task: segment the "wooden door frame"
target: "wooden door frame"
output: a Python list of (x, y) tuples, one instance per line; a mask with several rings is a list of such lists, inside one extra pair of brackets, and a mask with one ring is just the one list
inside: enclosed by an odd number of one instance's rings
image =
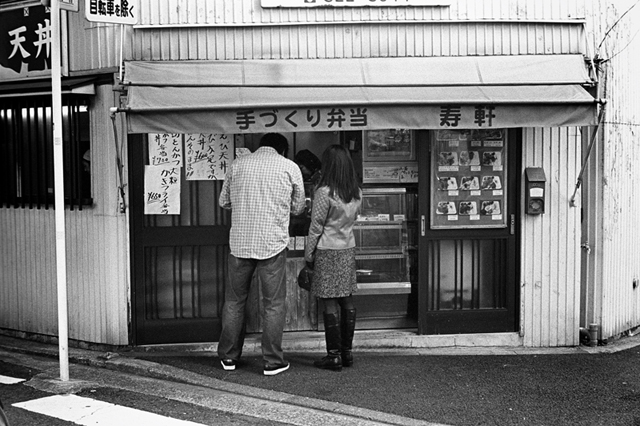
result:
[[(512, 229), (513, 237), (508, 244), (508, 251), (514, 253), (515, 262), (507, 262), (507, 277), (513, 277), (508, 281), (506, 289), (508, 302), (514, 304), (510, 308), (513, 313), (504, 315), (499, 311), (480, 310), (428, 311), (428, 298), (427, 277), (428, 271), (427, 262), (419, 260), (426, 254), (427, 242), (435, 238), (429, 236), (429, 217), (431, 197), (422, 195), (431, 193), (431, 134), (429, 130), (417, 131), (417, 151), (420, 175), (418, 193), (419, 210), (418, 259), (419, 267), (418, 290), (418, 334), (449, 334), (450, 327), (446, 325), (451, 320), (452, 314), (456, 315), (456, 320), (463, 324), (464, 333), (472, 333), (518, 331), (520, 320), (520, 239), (521, 219), (522, 141), (522, 128), (507, 129), (506, 141), (509, 145), (509, 187), (514, 188), (507, 200), (508, 207), (507, 214), (513, 215), (514, 221), (509, 225), (509, 215), (507, 229)], [(447, 238), (461, 238), (470, 239), (482, 237), (488, 230), (460, 229), (462, 230), (446, 230)], [(425, 229), (425, 236), (422, 235), (422, 225)], [(513, 315), (513, 322), (507, 318)], [(429, 316), (435, 321), (428, 321)]]

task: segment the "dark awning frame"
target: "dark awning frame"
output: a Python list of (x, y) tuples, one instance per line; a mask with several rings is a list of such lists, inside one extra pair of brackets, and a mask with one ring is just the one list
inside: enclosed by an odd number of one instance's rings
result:
[[(51, 78), (40, 79), (30, 78), (23, 80), (18, 80), (0, 84), (0, 98), (51, 95)], [(97, 77), (93, 76), (86, 76), (82, 77), (71, 77), (63, 78), (61, 82), (61, 90), (62, 94), (88, 95), (95, 95), (95, 86), (97, 82)]]
[[(545, 127), (595, 125), (596, 101), (583, 87), (593, 84), (582, 55), (525, 55), (507, 56), (284, 60), (127, 62), (124, 85), (128, 87), (127, 105), (119, 111), (127, 112), (129, 131), (135, 133), (174, 132), (244, 133), (370, 129), (383, 128), (413, 128), (434, 129), (453, 126), (458, 128), (501, 127)], [(342, 113), (344, 120), (338, 122), (324, 119), (335, 113)], [(445, 114), (453, 114), (457, 120), (447, 122)], [(319, 123), (316, 116), (324, 117)]]

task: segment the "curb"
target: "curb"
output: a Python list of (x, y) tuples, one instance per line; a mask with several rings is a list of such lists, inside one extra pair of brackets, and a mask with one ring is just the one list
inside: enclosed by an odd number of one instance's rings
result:
[[(393, 331), (356, 331), (353, 346), (359, 352), (374, 352), (397, 355), (478, 355), (554, 355), (588, 353), (612, 353), (640, 345), (640, 335), (628, 335), (615, 339), (610, 339), (607, 345), (591, 347), (582, 345), (570, 347), (524, 347), (521, 338), (517, 333), (501, 333), (462, 335), (418, 335), (413, 331)], [(286, 353), (324, 352), (325, 348), (324, 332), (288, 332), (283, 340), (283, 348)], [(148, 345), (134, 347), (124, 355), (133, 357), (137, 353), (153, 354), (160, 353), (164, 355), (205, 352), (216, 354), (217, 343), (184, 343), (186, 344)], [(260, 354), (261, 350), (260, 334), (253, 334), (246, 337), (242, 353)]]
[[(106, 369), (138, 376), (196, 386), (275, 404), (284, 404), (327, 414), (333, 416), (342, 416), (350, 418), (357, 424), (369, 424), (373, 423), (402, 426), (448, 426), (439, 424), (343, 404), (233, 383), (202, 375), (178, 368), (157, 363), (111, 353), (102, 354), (82, 349), (69, 349), (69, 362), (87, 366)], [(12, 342), (0, 335), (0, 349), (11, 352), (54, 358), (58, 357), (57, 347), (39, 343)], [(40, 389), (61, 394), (79, 391), (92, 383), (72, 380), (68, 382), (63, 382), (52, 377), (47, 373), (36, 379), (40, 381)]]

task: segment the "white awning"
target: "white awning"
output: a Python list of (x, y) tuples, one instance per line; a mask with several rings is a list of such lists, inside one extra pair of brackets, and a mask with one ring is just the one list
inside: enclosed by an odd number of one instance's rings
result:
[(130, 133), (172, 132), (245, 133), (356, 130), (395, 128), (429, 129), (581, 126), (595, 124), (596, 101), (582, 86), (591, 84), (583, 57), (579, 55), (529, 55), (468, 57), (220, 61), (126, 62), (124, 83), (128, 86), (127, 113)]

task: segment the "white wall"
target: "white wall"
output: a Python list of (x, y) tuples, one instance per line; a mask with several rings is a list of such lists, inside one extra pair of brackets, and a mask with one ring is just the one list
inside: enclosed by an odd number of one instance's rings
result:
[(580, 284), (580, 207), (571, 207), (570, 202), (580, 169), (581, 147), (581, 132), (574, 128), (553, 128), (549, 129), (525, 129), (523, 136), (523, 167), (543, 167), (546, 175), (546, 200), (545, 213), (537, 216), (523, 214), (521, 218), (522, 224), (521, 251), (521, 329), (525, 346), (570, 346), (579, 344)]
[(585, 212), (589, 211), (589, 219), (585, 224), (585, 240), (591, 247), (591, 253), (585, 256), (585, 304), (587, 308), (583, 313), (582, 324), (596, 323), (601, 325), (603, 338), (614, 336), (640, 325), (640, 281), (634, 288), (634, 280), (640, 280), (640, 251), (637, 247), (640, 236), (638, 222), (640, 207), (640, 187), (637, 183), (640, 177), (640, 87), (637, 70), (640, 65), (640, 24), (640, 7), (635, 0), (618, 0), (605, 3), (593, 0), (589, 2), (588, 38), (593, 54), (602, 60), (600, 78), (600, 96), (607, 99), (605, 118), (589, 165), (585, 191)]

